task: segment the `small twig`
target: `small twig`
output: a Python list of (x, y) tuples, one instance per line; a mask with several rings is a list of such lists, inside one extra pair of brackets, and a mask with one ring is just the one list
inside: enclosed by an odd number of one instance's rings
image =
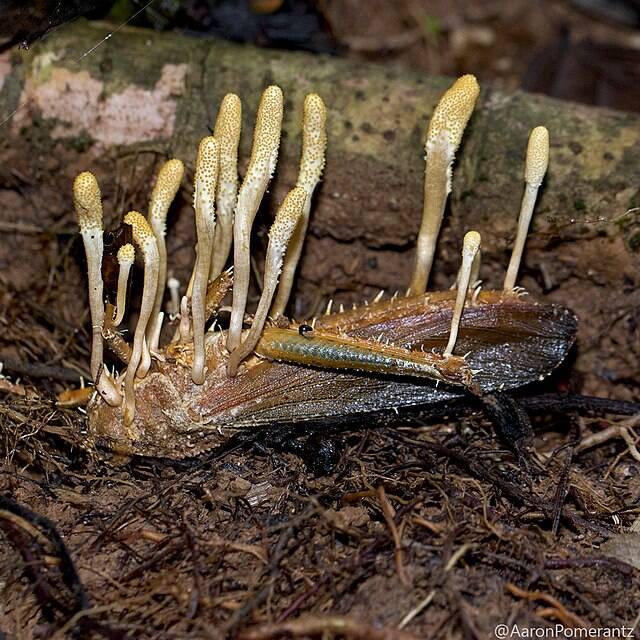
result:
[(548, 617), (552, 615), (562, 622), (565, 626), (574, 627), (587, 628), (588, 625), (577, 615), (567, 610), (565, 606), (555, 598), (549, 594), (539, 591), (526, 591), (507, 581), (506, 588), (511, 594), (517, 597), (531, 601), (543, 601), (551, 606), (541, 610), (536, 613), (542, 617)]
[(410, 586), (411, 582), (406, 572), (404, 565), (404, 554), (401, 539), (401, 535), (395, 522), (395, 513), (393, 508), (388, 499), (383, 485), (380, 485), (377, 491), (383, 514), (388, 527), (389, 527), (394, 542), (395, 554), (395, 561), (399, 579), (404, 586)]
[(436, 593), (433, 589), (420, 603), (405, 615), (401, 621), (398, 625), (398, 629), (401, 630), (405, 627), (419, 614), (428, 606), (433, 599)]
[[(27, 570), (32, 579), (35, 592), (43, 608), (54, 607), (63, 614), (70, 615), (90, 606), (90, 602), (70, 555), (60, 535), (51, 521), (31, 511), (8, 496), (0, 496), (0, 529), (6, 532), (8, 540), (13, 543), (22, 556)], [(53, 584), (50, 569), (55, 564), (58, 568), (61, 580), (71, 596), (70, 601), (64, 602), (59, 599), (60, 589)], [(52, 557), (56, 562), (52, 563)]]
[(573, 423), (575, 437), (568, 446), (564, 464), (558, 483), (554, 498), (554, 505), (551, 531), (553, 536), (557, 537), (559, 527), (564, 503), (568, 492), (568, 484), (570, 471), (577, 442), (578, 434), (577, 419), (574, 416)]
[(579, 452), (592, 448), (614, 438), (622, 438), (627, 445), (628, 451), (636, 461), (640, 462), (640, 452), (636, 447), (638, 439), (632, 431), (632, 428), (625, 423), (631, 423), (631, 421), (625, 421), (625, 422), (610, 426), (602, 431), (591, 434), (582, 440), (576, 447), (576, 451)]
[(337, 634), (353, 640), (419, 640), (415, 635), (396, 629), (380, 628), (362, 623), (350, 618), (341, 616), (306, 616), (287, 622), (262, 625), (239, 634), (239, 640), (266, 640), (287, 637), (314, 636), (325, 636), (329, 634)]

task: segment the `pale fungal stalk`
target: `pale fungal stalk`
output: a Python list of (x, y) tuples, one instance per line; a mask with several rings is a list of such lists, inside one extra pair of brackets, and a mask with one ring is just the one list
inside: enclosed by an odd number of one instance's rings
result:
[(117, 260), (119, 265), (119, 269), (116, 304), (116, 315), (112, 325), (117, 328), (121, 323), (124, 317), (126, 306), (126, 300), (127, 288), (130, 270), (135, 258), (135, 250), (132, 244), (126, 243), (120, 247), (117, 253)]
[(164, 317), (164, 312), (159, 312), (157, 320), (154, 327), (154, 333), (151, 337), (151, 341), (149, 345), (149, 349), (150, 355), (161, 359), (163, 357), (159, 352), (159, 344), (160, 336), (162, 328), (162, 324)]
[[(471, 268), (469, 282), (469, 289), (474, 289), (480, 284), (479, 275), (481, 263), (481, 251), (480, 248), (474, 258)], [(461, 267), (457, 273), (455, 282), (450, 288), (450, 290), (457, 289), (459, 286), (461, 271)]]
[(195, 384), (203, 384), (205, 372), (205, 313), (206, 297), (216, 223), (215, 214), (215, 195), (218, 176), (219, 156), (219, 145), (214, 137), (206, 137), (201, 141), (196, 161), (194, 196), (194, 203), (197, 237), (197, 252), (196, 265), (194, 270), (192, 296), (191, 300), (193, 329), (194, 352), (192, 370), (192, 379)]
[(232, 309), (227, 344), (227, 348), (231, 351), (239, 345), (241, 337), (242, 327), (248, 294), (250, 274), (250, 237), (252, 225), (260, 203), (275, 169), (280, 141), (283, 112), (283, 94), (278, 86), (270, 86), (263, 92), (257, 114), (250, 161), (237, 200), (234, 224), (234, 276)]
[(142, 299), (138, 322), (135, 331), (131, 356), (127, 368), (124, 381), (124, 424), (129, 427), (133, 422), (135, 415), (135, 398), (134, 383), (137, 371), (140, 364), (145, 346), (145, 333), (154, 308), (158, 283), (159, 263), (159, 254), (156, 238), (152, 229), (143, 215), (135, 211), (131, 211), (124, 217), (124, 222), (132, 227), (133, 237), (135, 243), (141, 251), (144, 262), (144, 275)]
[(178, 331), (179, 339), (180, 343), (184, 344), (190, 341), (192, 336), (191, 328), (190, 311), (189, 297), (186, 295), (181, 298), (180, 309), (180, 321)]
[(169, 289), (170, 297), (169, 303), (167, 305), (167, 309), (170, 319), (172, 319), (179, 314), (180, 308), (180, 283), (178, 279), (174, 277), (170, 277), (167, 282), (167, 288)]
[(95, 382), (100, 367), (103, 361), (103, 348), (102, 329), (104, 318), (103, 281), (101, 272), (103, 253), (103, 215), (101, 197), (101, 193), (95, 176), (89, 172), (82, 172), (76, 178), (73, 185), (73, 196), (77, 219), (84, 245), (88, 269), (89, 301), (92, 324), (91, 372)]
[(480, 282), (479, 276), (481, 263), (482, 252), (480, 248), (479, 248), (473, 260), (470, 273), (469, 287), (472, 289), (478, 286)]
[(227, 372), (229, 376), (235, 376), (239, 365), (254, 349), (260, 338), (278, 282), (283, 263), (285, 253), (295, 229), (302, 215), (307, 197), (307, 191), (301, 187), (295, 187), (288, 194), (277, 212), (275, 220), (270, 229), (265, 266), (263, 289), (251, 327), (243, 343), (232, 352), (229, 358), (227, 366)]
[(549, 137), (548, 130), (543, 126), (538, 126), (532, 130), (528, 143), (525, 164), (525, 186), (518, 223), (517, 233), (503, 288), (505, 292), (509, 293), (513, 292), (522, 257), (523, 251), (539, 188), (542, 183), (548, 167), (549, 155)]
[(184, 163), (178, 159), (171, 159), (163, 164), (157, 176), (150, 200), (148, 216), (148, 220), (156, 239), (159, 259), (158, 284), (151, 319), (147, 331), (147, 341), (151, 343), (151, 336), (157, 332), (156, 324), (158, 321), (166, 284), (167, 262), (167, 257), (165, 239), (167, 214), (170, 206), (173, 201), (180, 186), (184, 173)]
[(464, 308), (468, 291), (470, 281), (473, 262), (480, 248), (481, 238), (480, 234), (475, 231), (470, 231), (465, 234), (463, 242), (462, 257), (462, 263), (459, 274), (459, 281), (456, 299), (451, 324), (449, 338), (448, 342), (443, 354), (445, 356), (452, 356), (458, 334), (460, 322)]
[(425, 161), (424, 200), (422, 221), (417, 241), (414, 265), (410, 287), (410, 295), (419, 295), (425, 292), (432, 265), (436, 244), (442, 221), (448, 196), (451, 190), (452, 165), (463, 134), (479, 94), (479, 87), (474, 75), (464, 75), (457, 80), (445, 93), (434, 110), (429, 125), (425, 147)]
[(143, 344), (141, 360), (136, 373), (136, 378), (142, 379), (146, 376), (152, 364), (150, 348), (147, 342), (146, 335), (143, 340)]
[(271, 310), (271, 315), (275, 317), (283, 314), (291, 293), (296, 269), (299, 262), (309, 222), (309, 217), (313, 194), (320, 180), (325, 164), (325, 155), (327, 142), (326, 125), (326, 107), (321, 97), (316, 94), (309, 94), (305, 97), (302, 126), (302, 149), (297, 186), (305, 189), (307, 196), (300, 221), (294, 232), (292, 240), (287, 250), (281, 278), (276, 297)]
[(219, 145), (220, 155), (218, 179), (216, 195), (217, 221), (209, 276), (209, 280), (215, 279), (223, 270), (227, 261), (233, 239), (233, 229), (234, 209), (236, 204), (238, 185), (238, 150), (241, 128), (242, 108), (240, 99), (236, 94), (230, 93), (223, 98), (216, 121), (213, 134)]
[(121, 397), (116, 384), (108, 375), (103, 365), (103, 339), (102, 332), (104, 321), (103, 280), (101, 271), (103, 254), (103, 217), (101, 193), (95, 176), (89, 172), (83, 172), (76, 177), (73, 186), (73, 197), (78, 223), (83, 240), (87, 262), (89, 300), (92, 328), (91, 373), (98, 392), (109, 405), (118, 406), (121, 402)]

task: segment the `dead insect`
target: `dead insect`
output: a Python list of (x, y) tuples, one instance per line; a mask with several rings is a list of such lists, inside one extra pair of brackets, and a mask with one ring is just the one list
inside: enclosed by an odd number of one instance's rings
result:
[[(132, 228), (133, 240), (144, 261), (144, 288), (138, 323), (130, 346), (115, 329), (124, 315), (128, 267), (133, 259), (132, 245), (122, 251), (116, 319), (103, 305), (102, 262), (102, 207), (99, 187), (91, 172), (80, 173), (74, 184), (74, 201), (87, 254), (93, 337), (91, 368), (98, 393), (88, 407), (90, 439), (119, 452), (175, 458), (193, 455), (225, 442), (236, 432), (264, 426), (311, 423), (421, 406), (504, 389), (512, 389), (545, 377), (564, 359), (576, 336), (576, 318), (567, 308), (530, 301), (514, 285), (537, 192), (547, 170), (549, 146), (547, 129), (537, 126), (529, 140), (525, 170), (525, 190), (515, 246), (502, 291), (481, 291), (477, 283), (480, 264), (480, 235), (474, 231), (466, 233), (456, 291), (425, 292), (451, 181), (452, 162), (480, 90), (473, 75), (460, 77), (444, 95), (432, 115), (426, 141), (425, 202), (413, 273), (407, 294), (383, 300), (381, 295), (361, 308), (333, 313), (330, 304), (326, 314), (302, 325), (283, 317), (307, 227), (312, 197), (325, 165), (326, 113), (322, 98), (310, 93), (304, 103), (302, 154), (298, 182), (282, 202), (269, 233), (263, 292), (249, 329), (243, 329), (250, 272), (250, 241), (252, 222), (276, 166), (283, 111), (283, 94), (277, 86), (266, 88), (259, 106), (250, 161), (245, 177), (238, 190), (237, 160), (242, 106), (238, 97), (230, 93), (223, 100), (213, 134), (200, 142), (195, 168), (194, 208), (197, 232), (197, 257), (191, 280), (180, 303), (181, 318), (173, 340), (163, 347), (159, 343), (163, 315), (160, 311), (166, 284), (165, 216), (183, 178), (183, 162), (170, 159), (161, 169), (152, 194), (148, 218), (134, 211), (123, 219)], [(104, 340), (127, 366), (123, 374), (110, 373), (102, 362)], [(232, 288), (233, 299), (228, 330), (215, 323), (223, 297)], [(233, 277), (224, 270), (233, 240)]]

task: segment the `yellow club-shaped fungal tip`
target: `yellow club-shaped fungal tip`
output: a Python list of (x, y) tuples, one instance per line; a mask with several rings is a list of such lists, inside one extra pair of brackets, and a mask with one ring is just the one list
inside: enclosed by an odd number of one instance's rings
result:
[[(214, 195), (216, 186), (218, 171), (219, 145), (217, 141), (213, 136), (209, 136), (202, 139), (199, 146), (196, 162), (195, 175), (196, 189), (203, 189), (207, 194)], [(194, 201), (198, 195), (194, 192)]]
[(305, 189), (301, 187), (294, 187), (287, 195), (279, 209), (274, 222), (269, 231), (269, 239), (275, 246), (280, 247), (285, 250), (289, 242), (302, 213), (302, 211), (307, 195)]
[(101, 194), (96, 178), (91, 172), (86, 171), (81, 173), (75, 178), (73, 186), (73, 197), (79, 226), (81, 230), (98, 229), (103, 229)]
[(249, 165), (250, 167), (256, 165), (267, 169), (269, 176), (273, 174), (277, 157), (277, 152), (280, 141), (283, 112), (283, 92), (278, 86), (272, 85), (263, 91), (257, 114), (254, 135), (254, 143), (252, 147), (252, 154)]
[(134, 262), (135, 256), (135, 250), (132, 244), (126, 243), (120, 247), (117, 253), (117, 260), (120, 265), (130, 265)]
[(236, 94), (230, 93), (225, 95), (220, 106), (219, 112), (215, 122), (214, 136), (219, 142), (221, 146), (221, 155), (229, 153), (237, 154), (237, 139), (240, 133), (242, 107), (240, 99)]
[(325, 165), (325, 151), (327, 143), (326, 126), (326, 108), (322, 98), (313, 92), (305, 97), (303, 116), (303, 137), (300, 170), (297, 185), (306, 188), (307, 193), (311, 193), (319, 181)]
[(175, 196), (180, 186), (184, 173), (184, 165), (182, 161), (178, 159), (171, 159), (164, 163), (159, 172), (152, 192), (149, 216), (163, 223), (165, 222), (169, 207)]
[(117, 259), (120, 267), (119, 271), (117, 293), (116, 312), (116, 316), (114, 320), (114, 326), (119, 326), (123, 320), (126, 304), (126, 296), (129, 273), (135, 258), (135, 250), (132, 244), (126, 243), (120, 247), (117, 253)]
[(479, 250), (481, 243), (481, 238), (480, 234), (476, 231), (470, 231), (465, 234), (463, 241), (463, 254), (474, 254)]
[(124, 218), (124, 223), (131, 226), (134, 240), (139, 247), (140, 247), (145, 255), (149, 248), (156, 245), (155, 237), (149, 224), (143, 215), (136, 211), (129, 211)]
[(473, 111), (480, 89), (475, 76), (468, 74), (457, 79), (441, 98), (431, 117), (426, 140), (425, 149), (428, 155), (436, 146), (445, 145), (445, 151), (452, 156), (459, 146), (468, 121)]
[(547, 170), (549, 161), (549, 133), (546, 127), (542, 126), (538, 126), (533, 129), (529, 138), (526, 156), (525, 169), (525, 181), (532, 186), (539, 187), (543, 180)]

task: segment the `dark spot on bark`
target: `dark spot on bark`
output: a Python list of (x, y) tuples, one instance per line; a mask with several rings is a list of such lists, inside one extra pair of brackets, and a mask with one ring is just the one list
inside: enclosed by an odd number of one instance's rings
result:
[(374, 128), (373, 127), (370, 123), (366, 122), (360, 126), (360, 129), (364, 132), (368, 134), (370, 134), (374, 132)]
[(378, 261), (376, 257), (372, 257), (367, 260), (367, 267), (371, 269), (377, 269), (378, 267)]
[(365, 92), (361, 90), (357, 90), (356, 89), (355, 94), (356, 99), (361, 101), (365, 100)]
[(610, 161), (614, 159), (614, 156), (609, 152), (605, 152), (603, 155), (603, 159)]
[(582, 152), (583, 148), (581, 144), (576, 141), (571, 141), (568, 146), (569, 146), (570, 150), (576, 155), (578, 155)]
[(353, 125), (351, 121), (347, 120), (345, 121), (344, 122), (344, 128), (348, 130), (351, 130), (353, 127)]
[(384, 139), (388, 141), (394, 141), (395, 139), (395, 132), (392, 130), (385, 130), (383, 134)]

